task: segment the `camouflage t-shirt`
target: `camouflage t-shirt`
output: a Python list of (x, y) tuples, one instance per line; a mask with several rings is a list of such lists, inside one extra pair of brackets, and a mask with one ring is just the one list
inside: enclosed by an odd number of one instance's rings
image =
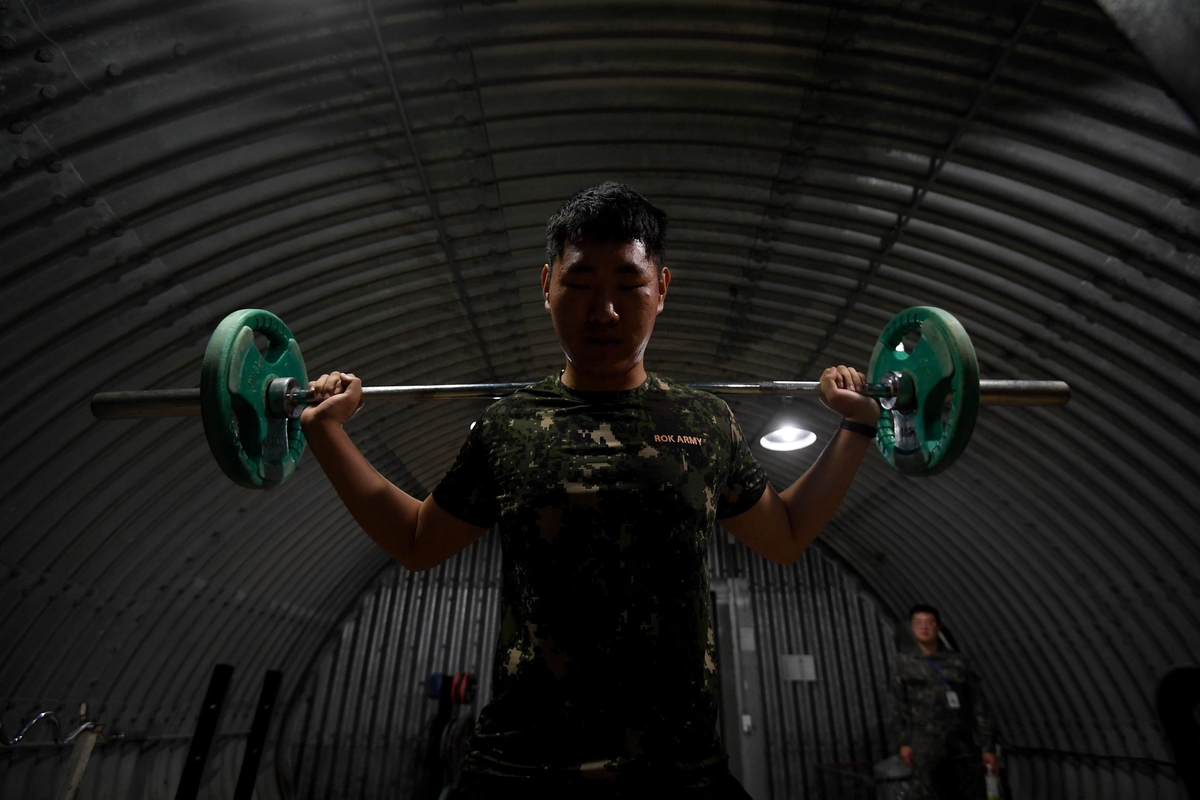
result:
[(482, 712), (464, 770), (503, 775), (524, 775), (598, 769), (631, 776), (656, 775), (699, 785), (728, 770), (717, 730), (719, 693), (706, 552), (715, 521), (745, 512), (757, 502), (768, 483), (725, 403), (716, 397), (651, 374), (637, 390), (607, 393), (578, 392), (552, 376), (488, 407), (471, 432), (451, 470), (434, 491), (436, 503), (454, 516), (479, 526), (499, 525), (503, 554), (502, 615), (492, 681), (493, 700)]
[[(991, 750), (994, 744), (994, 725), (982, 691), (980, 677), (965, 654), (940, 648), (932, 654), (925, 654), (914, 645), (897, 653), (893, 661), (889, 701), (889, 728), (896, 746), (910, 746), (921, 755), (938, 758), (967, 754), (976, 755), (981, 748)], [(947, 692), (953, 692), (956, 706), (950, 704)]]

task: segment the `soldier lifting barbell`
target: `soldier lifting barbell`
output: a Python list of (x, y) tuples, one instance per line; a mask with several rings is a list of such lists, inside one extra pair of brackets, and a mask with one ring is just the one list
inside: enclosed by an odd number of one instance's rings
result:
[[(493, 673), (492, 701), (481, 713), (456, 797), (543, 796), (620, 796), (748, 797), (729, 772), (717, 730), (718, 682), (705, 557), (715, 521), (759, 554), (781, 564), (796, 561), (835, 513), (872, 441), (901, 473), (926, 476), (946, 468), (966, 447), (980, 402), (1064, 404), (1070, 391), (1060, 382), (980, 382), (974, 350), (962, 326), (949, 313), (931, 308), (909, 308), (891, 321), (878, 340), (867, 373), (842, 365), (825, 369), (819, 381), (688, 385), (645, 371), (642, 357), (672, 280), (664, 261), (665, 215), (626, 186), (605, 184), (573, 196), (549, 221), (541, 290), (567, 364), (562, 372), (536, 383), (364, 388), (352, 373), (330, 372), (310, 382), (296, 341), (282, 321), (265, 311), (238, 311), (220, 324), (205, 354), (199, 391), (97, 394), (92, 407), (100, 418), (200, 412), (213, 453), (225, 473), (245, 487), (269, 487), (287, 480), (307, 443), (355, 520), (386, 551), (409, 569), (425, 569), (445, 560), (497, 524), (503, 548), (502, 620)], [(364, 401), (499, 396), (475, 424), (449, 473), (424, 501), (407, 495), (373, 469), (342, 429)], [(817, 395), (843, 422), (806, 474), (779, 493), (768, 483), (729, 409), (715, 394)], [(253, 343), (257, 332), (269, 341), (264, 355)], [(917, 333), (915, 345), (896, 348)]]

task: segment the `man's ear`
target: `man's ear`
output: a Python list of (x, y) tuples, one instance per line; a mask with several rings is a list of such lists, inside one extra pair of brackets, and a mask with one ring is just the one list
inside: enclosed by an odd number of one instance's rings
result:
[(544, 302), (544, 306), (547, 311), (550, 311), (549, 297), (551, 274), (550, 264), (544, 264), (541, 275), (541, 279)]
[(660, 314), (664, 307), (664, 302), (668, 287), (671, 280), (671, 274), (669, 268), (664, 266), (658, 276), (658, 300), (656, 314)]

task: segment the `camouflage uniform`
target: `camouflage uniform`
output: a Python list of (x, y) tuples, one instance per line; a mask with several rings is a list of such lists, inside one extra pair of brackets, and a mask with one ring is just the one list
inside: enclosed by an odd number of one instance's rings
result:
[(470, 434), (454, 466), (433, 493), (438, 504), (456, 517), (483, 527), (498, 522), (503, 551), (502, 618), (494, 665), (491, 702), (482, 712), (463, 771), (474, 775), (562, 777), (600, 771), (626, 785), (651, 780), (681, 786), (705, 786), (728, 776), (727, 760), (717, 732), (719, 692), (706, 551), (715, 520), (744, 513), (758, 501), (767, 482), (724, 401), (651, 374), (639, 388), (626, 392), (588, 393), (572, 390), (552, 376), (488, 407)]
[[(967, 658), (961, 653), (940, 648), (928, 656), (914, 645), (911, 649), (899, 652), (893, 662), (890, 702), (890, 723), (892, 738), (897, 747), (912, 746), (914, 761), (910, 800), (975, 800), (984, 798), (984, 771), (980, 751), (994, 749), (994, 726), (980, 687), (980, 679)], [(960, 706), (952, 709), (946, 695), (948, 690), (954, 692)]]

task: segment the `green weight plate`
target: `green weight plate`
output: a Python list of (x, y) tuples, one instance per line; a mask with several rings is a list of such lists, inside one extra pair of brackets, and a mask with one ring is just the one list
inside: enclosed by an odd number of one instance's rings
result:
[[(900, 312), (886, 326), (876, 342), (868, 371), (868, 382), (878, 382), (888, 372), (898, 372), (911, 378), (915, 396), (910, 403), (899, 403), (891, 409), (885, 407), (881, 415), (876, 443), (888, 463), (903, 473), (911, 475), (931, 475), (946, 469), (964, 450), (972, 433), (979, 405), (979, 372), (975, 351), (965, 330), (955, 317), (946, 311), (931, 307), (913, 307)], [(897, 350), (897, 346), (906, 342), (909, 346)]]
[[(275, 419), (268, 416), (266, 406), (266, 387), (276, 377), (293, 377), (303, 386), (308, 386), (307, 374), (298, 344), (287, 326), (275, 315), (265, 310), (245, 309), (230, 314), (216, 328), (204, 355), (200, 383), (202, 418), (207, 439), (214, 457), (225, 474), (240, 485), (249, 488), (269, 488), (285, 481), (296, 468), (304, 448), (304, 439), (298, 420)], [(266, 340), (265, 354), (256, 344), (255, 334), (261, 334)]]

